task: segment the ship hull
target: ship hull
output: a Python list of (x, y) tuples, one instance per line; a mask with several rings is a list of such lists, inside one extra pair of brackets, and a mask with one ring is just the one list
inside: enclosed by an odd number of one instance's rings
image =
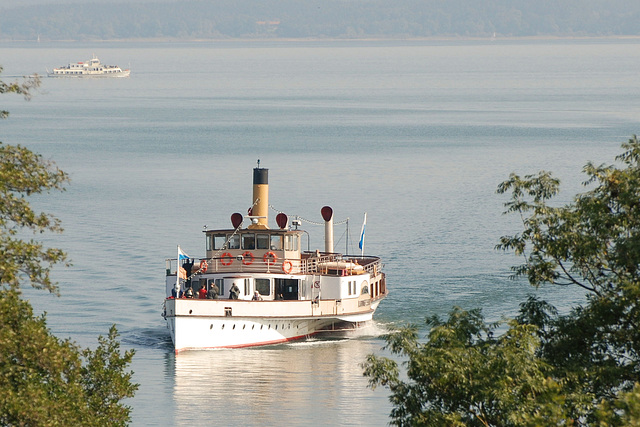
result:
[[(308, 338), (320, 334), (324, 337), (331, 335), (345, 336), (345, 332), (353, 331), (371, 324), (373, 314), (379, 302), (372, 303), (367, 311), (352, 313), (327, 312), (326, 308), (330, 305), (324, 301), (325, 310), (310, 301), (256, 302), (221, 300), (216, 301), (204, 300), (166, 299), (164, 314), (176, 353), (186, 350), (195, 350), (229, 348), (237, 348), (270, 345)], [(254, 315), (234, 315), (233, 311), (242, 312), (249, 308)], [(221, 310), (232, 315), (214, 314)], [(275, 311), (289, 315), (272, 315)], [(306, 310), (309, 314), (303, 315), (300, 310)]]
[(48, 77), (63, 78), (125, 78), (130, 76), (130, 70), (114, 73), (94, 73), (74, 74), (52, 73), (48, 73)]

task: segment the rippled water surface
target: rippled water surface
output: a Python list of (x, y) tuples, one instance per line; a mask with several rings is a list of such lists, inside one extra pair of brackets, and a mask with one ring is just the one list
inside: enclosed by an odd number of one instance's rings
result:
[[(174, 257), (178, 243), (193, 257), (204, 254), (203, 226), (227, 226), (231, 212), (245, 212), (251, 199), (251, 171), (258, 158), (269, 171), (270, 202), (277, 210), (319, 222), (321, 206), (333, 206), (337, 221), (349, 218), (349, 228), (335, 228), (336, 249), (355, 253), (363, 214), (367, 212), (366, 253), (383, 256), (390, 294), (376, 314), (379, 331), (403, 322), (422, 323), (426, 315), (445, 315), (453, 306), (480, 307), (492, 321), (513, 314), (532, 287), (507, 279), (516, 257), (493, 250), (501, 235), (519, 231), (517, 219), (501, 215), (504, 197), (494, 193), (498, 184), (514, 171), (524, 174), (551, 169), (563, 182), (562, 203), (582, 188), (580, 170), (587, 161), (611, 163), (622, 143), (639, 130), (640, 48), (635, 40), (577, 40), (573, 41), (363, 42), (235, 42), (164, 44), (120, 43), (0, 44), (0, 58), (5, 80), (97, 55), (104, 62), (133, 69), (131, 79), (44, 79), (40, 92), (29, 102), (7, 94), (0, 99), (12, 116), (0, 124), (0, 141), (26, 146), (56, 161), (73, 178), (65, 193), (41, 196), (33, 203), (61, 218), (66, 233), (46, 238), (48, 243), (68, 250), (74, 266), (56, 271), (62, 297), (27, 292), (37, 311), (46, 311), (52, 331), (88, 347), (115, 322), (125, 347), (138, 351), (132, 367), (141, 389), (131, 401), (134, 425), (386, 425), (391, 408), (385, 390), (370, 391), (359, 367), (368, 353), (379, 353), (384, 341), (374, 335), (351, 340), (317, 341), (246, 350), (189, 352), (175, 356), (160, 313), (164, 286), (164, 258)], [(542, 289), (539, 293), (565, 310), (582, 300), (578, 289)], [(323, 247), (322, 227), (307, 225), (310, 248)]]

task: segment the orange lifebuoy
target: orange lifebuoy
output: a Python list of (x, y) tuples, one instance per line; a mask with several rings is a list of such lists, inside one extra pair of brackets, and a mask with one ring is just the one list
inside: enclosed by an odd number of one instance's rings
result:
[(282, 269), (285, 274), (289, 274), (292, 270), (293, 265), (292, 264), (290, 261), (286, 260), (282, 262)]
[[(224, 266), (228, 266), (231, 265), (234, 259), (232, 255), (231, 254), (227, 252), (228, 253), (224, 253), (221, 257), (221, 262)], [(228, 258), (228, 262), (225, 261), (226, 258)]]
[(207, 261), (205, 260), (201, 260), (200, 265), (200, 270), (202, 273), (206, 273), (208, 266)]
[(245, 265), (251, 265), (254, 261), (255, 257), (254, 256), (251, 252), (247, 251), (248, 252), (243, 253), (243, 258), (242, 263)]
[(269, 265), (272, 265), (276, 263), (278, 258), (276, 254), (274, 252), (270, 251), (266, 253), (265, 254), (263, 258), (265, 263)]

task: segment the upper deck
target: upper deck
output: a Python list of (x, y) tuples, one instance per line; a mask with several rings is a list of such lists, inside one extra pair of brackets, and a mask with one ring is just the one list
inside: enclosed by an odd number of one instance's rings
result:
[[(238, 249), (228, 251), (215, 257), (192, 258), (187, 265), (182, 266), (192, 270), (186, 272), (187, 276), (208, 273), (256, 273), (279, 274), (309, 274), (342, 276), (368, 273), (375, 277), (382, 272), (382, 263), (379, 257), (365, 256), (366, 257), (337, 254), (306, 252), (295, 258), (287, 257), (277, 251), (255, 251), (249, 252)], [(178, 264), (176, 258), (166, 259), (166, 274), (175, 276)], [(265, 254), (260, 256), (261, 252)]]

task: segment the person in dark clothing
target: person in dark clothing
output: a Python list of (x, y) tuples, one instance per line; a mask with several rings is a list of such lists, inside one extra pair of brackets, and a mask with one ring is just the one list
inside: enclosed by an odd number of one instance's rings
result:
[(238, 299), (239, 293), (240, 295), (240, 290), (235, 283), (234, 283), (229, 292), (229, 295), (230, 299)]
[(210, 285), (209, 291), (207, 293), (207, 298), (210, 299), (217, 299), (219, 294), (219, 288), (212, 282)]
[(183, 262), (182, 267), (185, 269), (186, 273), (186, 277), (188, 278), (191, 276), (192, 268), (194, 264), (195, 261), (191, 259), (188, 258), (187, 260)]

